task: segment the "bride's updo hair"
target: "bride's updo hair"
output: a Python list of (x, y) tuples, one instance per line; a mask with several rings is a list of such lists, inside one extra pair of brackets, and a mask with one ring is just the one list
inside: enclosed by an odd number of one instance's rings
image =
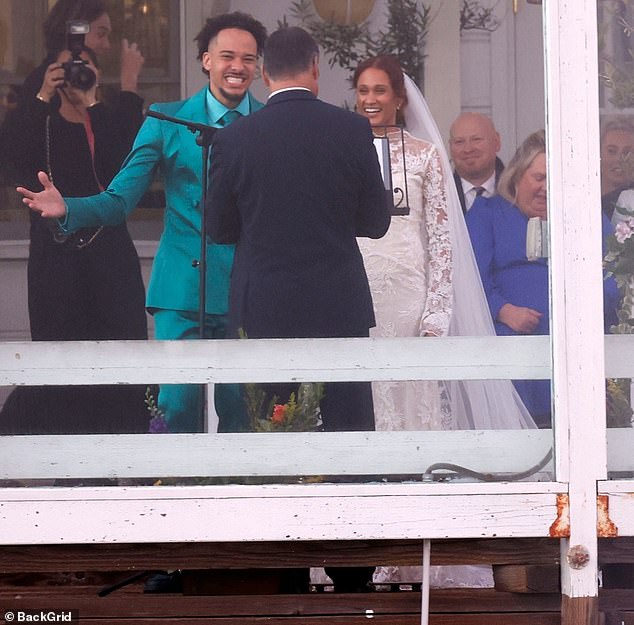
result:
[(371, 57), (361, 62), (353, 73), (352, 82), (355, 89), (357, 88), (359, 78), (366, 69), (372, 68), (384, 71), (388, 76), (392, 88), (396, 96), (402, 99), (402, 103), (401, 110), (397, 110), (397, 122), (403, 123), (402, 110), (407, 104), (407, 97), (404, 80), (403, 71), (396, 55), (378, 55), (380, 56)]

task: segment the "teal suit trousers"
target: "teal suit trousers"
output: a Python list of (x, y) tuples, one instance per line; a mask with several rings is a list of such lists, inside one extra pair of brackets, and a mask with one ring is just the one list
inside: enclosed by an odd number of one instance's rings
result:
[[(196, 384), (180, 385), (162, 384), (159, 391), (158, 406), (165, 416), (170, 433), (202, 432), (205, 386)], [(215, 384), (214, 389), (214, 405), (219, 418), (218, 432), (239, 432), (248, 430), (248, 421), (245, 404), (238, 384)], [(196, 312), (162, 309), (151, 309), (155, 324), (155, 339), (160, 340), (180, 340), (199, 339), (199, 320)], [(226, 315), (207, 314), (205, 320), (204, 339), (223, 339), (226, 335)]]

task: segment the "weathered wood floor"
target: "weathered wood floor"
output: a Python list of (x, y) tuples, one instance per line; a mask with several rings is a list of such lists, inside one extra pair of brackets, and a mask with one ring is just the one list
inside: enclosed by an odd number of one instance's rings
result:
[[(420, 593), (413, 591), (338, 594), (327, 592), (296, 595), (260, 594), (252, 587), (249, 594), (225, 595), (143, 594), (143, 578), (103, 597), (98, 596), (100, 589), (141, 571), (156, 571), (179, 568), (206, 570), (218, 568), (260, 568), (335, 565), (364, 565), (381, 563), (418, 564), (421, 547), (419, 541), (371, 542), (353, 542), (157, 544), (115, 545), (0, 546), (0, 616), (10, 610), (75, 610), (81, 620), (103, 625), (133, 623), (146, 625), (150, 623), (195, 625), (205, 622), (221, 625), (355, 625), (370, 622), (386, 625), (418, 625), (420, 621)], [(508, 592), (492, 589), (432, 589), (430, 625), (561, 625), (559, 592)], [(559, 556), (558, 541), (545, 539), (442, 540), (433, 544), (432, 559), (433, 564), (555, 565)], [(634, 625), (634, 589), (605, 589), (600, 592), (600, 608), (605, 625)], [(602, 541), (602, 561), (607, 562), (634, 562), (634, 547), (629, 539)]]

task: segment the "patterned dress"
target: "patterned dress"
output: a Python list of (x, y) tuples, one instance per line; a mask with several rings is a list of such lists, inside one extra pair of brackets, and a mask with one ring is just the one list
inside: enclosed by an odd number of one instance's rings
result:
[[(452, 309), (452, 253), (450, 233), (447, 218), (445, 182), (437, 148), (432, 144), (404, 133), (409, 215), (393, 217), (387, 234), (381, 239), (358, 239), (372, 294), (377, 323), (370, 336), (389, 337), (447, 336)], [(435, 381), (382, 381), (372, 382), (376, 429), (384, 431), (409, 430), (443, 430), (455, 428), (447, 402), (443, 401), (440, 384)], [(492, 587), (491, 567), (463, 566), (432, 566), (430, 572), (430, 586), (435, 587)], [(373, 579), (374, 583), (421, 582), (422, 566), (377, 566)], [(403, 155), (400, 132), (389, 135), (393, 188), (404, 188)]]
[[(443, 174), (437, 149), (433, 144), (415, 138), (405, 131), (404, 136), (407, 185), (410, 213), (405, 216), (393, 216), (388, 232), (382, 239), (358, 239), (371, 289), (377, 323), (370, 336), (388, 337), (443, 336), (447, 334), (451, 314), (452, 294), (452, 257)], [(436, 381), (382, 381), (373, 383), (376, 430), (428, 430), (451, 429), (451, 416), (442, 407), (440, 387)], [(389, 134), (393, 187), (404, 189), (403, 156), (400, 132)]]

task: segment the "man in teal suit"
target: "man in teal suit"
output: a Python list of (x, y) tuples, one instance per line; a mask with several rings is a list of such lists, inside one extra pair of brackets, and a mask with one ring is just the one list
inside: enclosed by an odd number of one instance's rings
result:
[[(59, 219), (63, 229), (70, 231), (89, 225), (112, 225), (122, 222), (135, 207), (150, 185), (158, 169), (163, 180), (166, 199), (164, 227), (154, 262), (147, 295), (147, 309), (154, 317), (156, 339), (194, 339), (199, 337), (199, 262), (201, 243), (202, 148), (196, 144), (196, 136), (185, 126), (148, 117), (139, 131), (131, 151), (119, 172), (105, 191), (97, 195), (83, 198), (63, 198), (43, 171), (38, 176), (45, 190), (37, 193), (21, 188), (25, 203), (45, 217)], [(210, 18), (196, 38), (203, 70), (209, 77), (209, 86), (183, 101), (151, 105), (150, 109), (171, 117), (221, 128), (240, 116), (248, 115), (263, 106), (247, 92), (255, 76), (257, 59), (261, 53), (266, 37), (266, 28), (250, 15), (234, 12)], [(225, 338), (228, 293), (234, 246), (209, 243), (207, 249), (205, 338)], [(161, 385), (158, 406), (164, 412), (170, 432), (191, 432), (198, 431), (203, 397), (199, 385)], [(237, 385), (216, 386), (216, 410), (220, 418), (219, 431), (238, 431), (246, 427), (246, 416)]]

